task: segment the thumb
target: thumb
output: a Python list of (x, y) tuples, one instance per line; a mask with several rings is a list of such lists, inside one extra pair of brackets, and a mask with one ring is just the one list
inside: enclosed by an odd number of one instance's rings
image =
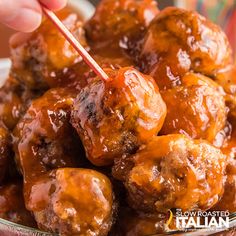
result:
[(26, 32), (30, 32), (34, 30), (40, 25), (42, 17), (42, 14), (40, 5), (37, 0), (0, 0), (0, 22), (18, 31)]

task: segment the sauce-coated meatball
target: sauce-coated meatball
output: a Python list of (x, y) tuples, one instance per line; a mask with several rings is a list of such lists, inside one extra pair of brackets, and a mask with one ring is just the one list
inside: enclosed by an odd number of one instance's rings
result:
[(14, 128), (19, 120), (24, 114), (33, 99), (41, 95), (38, 91), (32, 91), (28, 89), (18, 81), (15, 79), (11, 77), (9, 77), (6, 81), (4, 85), (0, 89), (0, 115), (1, 119), (6, 126), (10, 130), (14, 129)]
[(167, 115), (164, 124), (160, 133), (164, 134), (181, 133), (187, 135), (192, 138), (205, 139), (212, 143), (213, 143), (217, 134), (222, 130), (223, 130), (226, 124), (227, 114), (227, 109), (225, 104), (224, 93), (223, 89), (210, 79), (198, 74), (187, 73), (182, 80), (182, 85), (171, 89), (161, 91), (161, 94), (167, 106)]
[[(60, 74), (66, 73), (69, 67), (81, 60), (81, 58), (76, 51), (49, 20), (45, 20), (39, 28), (25, 39), (15, 40), (11, 46), (11, 55), (13, 64), (12, 69), (12, 75), (29, 87), (35, 89), (40, 89), (44, 90), (50, 87), (57, 87), (60, 83)], [(69, 14), (64, 14), (60, 17), (65, 25), (80, 42), (83, 46), (87, 47), (87, 46), (81, 21), (78, 19), (78, 15), (73, 13), (67, 13)], [(62, 82), (66, 79), (69, 84), (71, 77), (69, 76), (65, 76)]]
[(181, 84), (181, 77), (190, 70), (212, 77), (216, 75), (217, 71), (223, 69), (232, 62), (231, 49), (227, 38), (224, 32), (217, 26), (196, 12), (172, 7), (170, 7), (160, 12), (152, 22), (145, 36), (139, 60), (139, 64), (144, 72), (149, 74), (154, 77), (160, 89), (169, 88)]
[(24, 176), (25, 181), (29, 180), (33, 177), (37, 177), (41, 173), (60, 167), (76, 167), (80, 161), (81, 155), (84, 155), (80, 149), (80, 141), (76, 132), (70, 124), (70, 117), (71, 107), (76, 93), (66, 89), (60, 88), (58, 89), (52, 89), (32, 103), (28, 110), (16, 127), (14, 131), (14, 147), (17, 162)]
[(164, 232), (165, 225), (166, 221), (166, 214), (157, 213), (157, 214), (138, 212), (134, 211), (127, 206), (125, 207), (120, 208), (117, 221), (111, 232), (110, 231), (109, 236), (143, 236), (159, 234), (163, 234)]
[(0, 187), (0, 218), (2, 218), (9, 221), (27, 226), (34, 227), (36, 226), (36, 223), (33, 217), (30, 212), (26, 210), (22, 191), (23, 188), (22, 183), (18, 182), (14, 182), (16, 183), (9, 183)]
[(26, 192), (26, 205), (28, 209), (33, 212), (36, 220), (40, 229), (46, 230), (52, 232), (58, 233), (61, 235), (73, 235), (96, 236), (106, 236), (111, 228), (113, 221), (113, 214), (115, 210), (115, 206), (111, 184), (108, 178), (104, 175), (96, 171), (84, 169), (74, 169), (66, 168), (52, 171), (45, 175), (40, 177), (36, 182), (25, 188)]
[(130, 205), (135, 209), (153, 212), (157, 211), (164, 212), (172, 208), (179, 208), (183, 210), (208, 209), (218, 202), (223, 192), (224, 175), (226, 163), (226, 158), (219, 149), (215, 148), (204, 141), (189, 139), (183, 135), (171, 135), (155, 137), (146, 145), (145, 145), (134, 155), (130, 157), (124, 157), (116, 162), (116, 165), (113, 169), (113, 176), (123, 180), (128, 191), (129, 201)]
[(230, 213), (234, 213), (236, 210), (236, 168), (235, 170), (236, 163), (234, 163), (234, 173), (232, 174), (228, 173), (227, 176), (227, 178), (224, 187), (224, 193), (220, 201), (219, 202), (213, 209), (214, 210), (229, 211)]
[(103, 81), (99, 79), (95, 80), (82, 90), (74, 102), (71, 121), (80, 136), (86, 150), (88, 159), (95, 165), (107, 165), (112, 164), (115, 157), (119, 157), (124, 153), (132, 153), (138, 149), (139, 145), (156, 135), (161, 128), (165, 118), (166, 112), (166, 106), (161, 97), (157, 86), (151, 77), (141, 74), (136, 69), (129, 68), (123, 68), (117, 71), (112, 71), (113, 74), (108, 81)]
[(233, 115), (231, 116), (236, 117), (236, 66), (230, 66), (229, 68), (222, 72), (217, 74), (215, 81), (223, 87), (226, 94), (226, 96), (225, 97), (227, 106), (230, 108), (230, 115)]
[(236, 211), (236, 122), (234, 121), (230, 123), (232, 123), (232, 131), (231, 136), (224, 148), (222, 148), (222, 152), (228, 156), (228, 160), (226, 170), (226, 180), (224, 188), (224, 193), (221, 199), (214, 209), (228, 211), (232, 213)]
[(114, 52), (114, 48), (120, 47), (124, 49), (128, 49), (132, 46), (133, 49), (135, 41), (139, 40), (142, 36), (145, 29), (149, 24), (153, 18), (157, 15), (158, 11), (157, 5), (154, 0), (145, 0), (141, 1), (131, 0), (102, 0), (97, 7), (94, 16), (89, 20), (85, 26), (87, 35), (92, 48), (100, 51), (103, 47), (112, 47)]

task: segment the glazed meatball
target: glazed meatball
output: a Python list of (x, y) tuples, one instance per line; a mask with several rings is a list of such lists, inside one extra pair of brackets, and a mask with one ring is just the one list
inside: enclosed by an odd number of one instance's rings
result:
[(24, 86), (18, 81), (12, 77), (9, 77), (6, 81), (4, 85), (0, 89), (0, 115), (1, 119), (10, 131), (14, 128), (19, 120), (23, 115), (27, 109), (33, 99), (41, 95), (38, 91), (32, 91), (28, 89)]
[(10, 160), (9, 160), (11, 156), (11, 151), (10, 144), (11, 146), (10, 136), (9, 132), (5, 126), (1, 121), (0, 124), (0, 185), (4, 179), (8, 169), (8, 165)]
[(167, 115), (164, 124), (160, 133), (164, 134), (181, 133), (193, 138), (200, 139), (205, 139), (212, 143), (213, 143), (218, 133), (223, 130), (226, 124), (227, 114), (227, 109), (225, 103), (223, 89), (210, 79), (199, 74), (187, 73), (182, 80), (182, 85), (171, 89), (161, 91), (161, 94), (167, 106)]
[(236, 210), (236, 176), (235, 165), (236, 163), (234, 163), (234, 173), (232, 174), (228, 174), (227, 177), (224, 187), (224, 193), (220, 201), (219, 202), (213, 209), (214, 210), (229, 211), (230, 213), (234, 213)]
[(170, 7), (160, 12), (152, 22), (144, 38), (144, 40), (138, 63), (144, 72), (149, 74), (154, 77), (160, 89), (170, 88), (181, 84), (181, 77), (190, 70), (206, 75), (213, 78), (219, 70), (223, 69), (232, 62), (231, 49), (227, 38), (224, 32), (216, 25), (215, 25), (196, 12), (172, 7)]
[(114, 227), (110, 233), (109, 232), (109, 236), (143, 236), (160, 234), (164, 234), (165, 225), (166, 221), (166, 215), (164, 214), (154, 214), (150, 213), (136, 212), (128, 207), (124, 207), (120, 209), (120, 212), (117, 221)]
[(125, 49), (134, 48), (136, 43), (142, 36), (145, 29), (149, 24), (153, 18), (157, 15), (158, 11), (157, 5), (154, 0), (145, 0), (141, 1), (131, 0), (102, 0), (97, 7), (94, 16), (89, 20), (85, 26), (87, 35), (92, 48), (97, 50), (102, 49), (105, 47), (113, 48), (112, 52), (117, 48), (121, 48)]
[(71, 106), (72, 106), (75, 92), (67, 89), (60, 88), (50, 90), (43, 96), (33, 102), (24, 116), (17, 125), (14, 131), (14, 147), (16, 158), (19, 168), (24, 175), (25, 181), (29, 180), (33, 177), (37, 177), (39, 174), (58, 167), (75, 167), (80, 163), (80, 159), (83, 155), (79, 138), (76, 132), (70, 124), (69, 122), (70, 118)]
[[(78, 63), (77, 63), (69, 68), (65, 73), (61, 73), (59, 77), (59, 74), (56, 79), (60, 81), (60, 85), (64, 85), (66, 87), (76, 88), (79, 91), (88, 85), (88, 83), (89, 83), (95, 79), (96, 75), (92, 69), (83, 61), (82, 61)], [(102, 68), (105, 70), (109, 69), (116, 70), (114, 69), (119, 69), (122, 67), (133, 66), (133, 61), (127, 57), (119, 54), (114, 53), (113, 55), (108, 55), (104, 51), (103, 55), (95, 53), (89, 53), (100, 66)], [(67, 79), (63, 79), (68, 76), (71, 77), (71, 82), (72, 80), (74, 81), (68, 84)]]
[(183, 135), (171, 135), (155, 137), (147, 144), (142, 147), (136, 154), (128, 158), (124, 157), (116, 162), (113, 172), (114, 177), (123, 180), (128, 192), (129, 203), (133, 208), (149, 212), (164, 212), (175, 207), (183, 210), (194, 210), (198, 209), (205, 210), (210, 208), (218, 202), (223, 192), (224, 175), (226, 163), (226, 158), (219, 149), (215, 148), (204, 141), (190, 139)]
[(16, 183), (9, 183), (0, 187), (0, 218), (16, 223), (27, 226), (34, 227), (36, 226), (36, 223), (33, 217), (30, 212), (26, 210), (24, 202), (22, 190), (23, 188), (22, 183), (18, 182), (14, 182)]
[(236, 66), (230, 66), (230, 67), (223, 71), (217, 74), (216, 79), (215, 79), (217, 83), (221, 85), (226, 93), (226, 102), (228, 106), (230, 109), (230, 115), (236, 117)]
[(224, 193), (221, 199), (218, 204), (214, 207), (214, 209), (219, 210), (223, 210), (227, 211), (227, 210), (232, 213), (236, 211), (236, 121), (234, 120), (230, 123), (232, 123), (232, 131), (230, 139), (229, 139), (227, 144), (222, 148), (222, 152), (228, 156), (228, 160), (226, 170), (226, 180), (224, 188)]
[(30, 188), (26, 187), (26, 203), (28, 210), (33, 212), (38, 225), (40, 229), (65, 235), (106, 236), (111, 228), (113, 221), (113, 214), (115, 207), (111, 183), (107, 177), (95, 171), (86, 169), (74, 169), (66, 168), (52, 171), (45, 175), (40, 177)]
[[(45, 90), (51, 87), (56, 87), (60, 85), (60, 75), (65, 73), (69, 70), (68, 68), (77, 62), (82, 60), (76, 51), (49, 20), (45, 20), (42, 24), (39, 29), (24, 39), (14, 40), (11, 46), (11, 55), (13, 64), (12, 69), (12, 75), (22, 83), (26, 84), (28, 88)], [(67, 14), (62, 14), (61, 19), (65, 25), (80, 42), (83, 46), (87, 48), (87, 46), (81, 21), (79, 21), (78, 16), (72, 12)], [(62, 82), (66, 79), (69, 84), (72, 75), (67, 75)]]
[(124, 153), (131, 153), (135, 152), (141, 143), (145, 142), (150, 138), (158, 133), (161, 128), (165, 118), (166, 112), (166, 106), (161, 97), (155, 82), (151, 77), (143, 75), (136, 70), (128, 67), (115, 71), (110, 71), (112, 75), (108, 81), (103, 81), (99, 79), (95, 80), (82, 90), (74, 101), (71, 122), (76, 129), (83, 143), (89, 160), (95, 165), (102, 166), (112, 164), (115, 157), (119, 157)]

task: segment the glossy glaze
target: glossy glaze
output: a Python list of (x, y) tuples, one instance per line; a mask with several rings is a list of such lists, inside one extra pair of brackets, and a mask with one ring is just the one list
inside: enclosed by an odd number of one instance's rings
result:
[(139, 61), (140, 66), (145, 73), (150, 73), (155, 79), (160, 89), (170, 88), (181, 84), (181, 77), (190, 70), (212, 77), (214, 77), (219, 70), (223, 69), (232, 62), (232, 52), (227, 37), (221, 29), (194, 11), (188, 11), (183, 9), (179, 9), (174, 7), (170, 7), (160, 12), (150, 25), (146, 35), (145, 35)]
[(221, 199), (215, 207), (214, 209), (219, 210), (227, 210), (232, 213), (236, 211), (236, 124), (235, 120), (231, 118), (230, 123), (231, 121), (232, 129), (230, 137), (230, 138), (227, 143), (226, 143), (222, 149), (222, 151), (228, 158), (226, 172), (226, 179), (224, 189), (224, 194)]
[(167, 106), (167, 115), (164, 124), (160, 133), (162, 134), (181, 133), (196, 139), (205, 139), (212, 143), (214, 142), (217, 134), (226, 127), (227, 112), (227, 108), (225, 104), (224, 93), (223, 89), (217, 84), (210, 79), (199, 74), (187, 73), (182, 79), (182, 85), (174, 88), (162, 91), (161, 94)]
[(113, 229), (109, 235), (110, 236), (134, 236), (162, 234), (164, 233), (165, 223), (167, 219), (165, 214), (153, 214), (140, 212), (136, 212), (128, 207), (121, 207), (116, 224)]
[(141, 38), (146, 28), (150, 23), (152, 19), (156, 16), (159, 11), (156, 2), (152, 0), (134, 1), (136, 0), (102, 0), (97, 7), (94, 16), (87, 22), (85, 26), (87, 35), (91, 46), (94, 50), (100, 51), (107, 47), (112, 48), (113, 51), (118, 48), (126, 50), (128, 49), (132, 51), (137, 46), (136, 44)]
[(13, 77), (9, 77), (6, 81), (4, 85), (0, 89), (0, 115), (1, 119), (8, 129), (12, 130), (25, 112), (31, 102), (31, 100), (42, 94), (37, 91), (34, 91), (30, 90), (23, 85), (14, 78)]
[(235, 65), (231, 65), (233, 66), (230, 66), (224, 70), (218, 73), (215, 79), (215, 81), (223, 87), (225, 92), (226, 92), (226, 98), (225, 96), (227, 106), (230, 108), (230, 115), (236, 117), (236, 67)]
[(35, 227), (36, 223), (33, 217), (30, 212), (26, 210), (22, 191), (23, 189), (22, 183), (19, 181), (15, 181), (15, 182), (4, 184), (6, 185), (0, 186), (0, 218), (8, 220), (15, 223), (21, 224), (26, 226)]
[[(13, 64), (11, 74), (31, 89), (47, 89), (50, 87), (58, 87), (61, 81), (56, 77), (60, 78), (60, 74), (65, 73), (72, 65), (81, 60), (81, 58), (78, 54), (49, 20), (45, 20), (39, 29), (33, 33), (25, 36), (25, 38), (11, 44), (11, 57)], [(85, 40), (84, 31), (82, 27), (82, 23), (76, 13), (64, 13), (58, 15), (67, 28), (71, 31), (84, 47), (88, 47)], [(68, 79), (68, 84), (70, 81), (70, 76), (65, 76), (63, 80)]]
[(224, 174), (226, 165), (225, 156), (217, 149), (210, 145), (205, 141), (189, 139), (183, 135), (179, 135), (175, 134), (166, 136), (154, 137), (148, 144), (143, 146), (135, 155), (128, 158), (128, 169), (124, 168), (127, 157), (117, 163), (121, 166), (116, 166), (113, 170), (115, 177), (123, 180), (127, 189), (129, 198), (129, 203), (133, 208), (150, 212), (158, 211), (163, 212), (173, 208), (179, 208), (185, 210), (193, 210), (200, 209), (205, 210), (211, 208), (220, 198), (223, 193)]
[(98, 79), (94, 81), (81, 91), (74, 102), (71, 121), (80, 136), (86, 150), (88, 159), (95, 165), (111, 165), (115, 157), (119, 157), (124, 153), (134, 153), (140, 145), (158, 133), (164, 121), (166, 113), (166, 107), (161, 97), (157, 86), (151, 77), (143, 75), (135, 69), (127, 67), (116, 71), (109, 71), (113, 74), (109, 81), (105, 82)]
[(83, 156), (83, 150), (82, 152), (80, 141), (76, 133), (73, 129), (69, 122), (71, 108), (76, 92), (61, 88), (59, 89), (54, 89), (50, 90), (41, 97), (33, 102), (24, 116), (18, 124), (14, 131), (14, 148), (18, 165), (22, 172), (23, 173), (25, 182), (31, 181), (33, 177), (37, 178), (39, 174), (44, 173), (52, 169), (63, 167), (74, 167), (78, 166)]
[(36, 220), (40, 228), (52, 232), (58, 233), (61, 235), (73, 235), (96, 236), (103, 236), (107, 235), (113, 222), (113, 215), (115, 208), (111, 183), (107, 177), (100, 173), (92, 170), (82, 169), (74, 169), (67, 168), (63, 169), (58, 169), (41, 176), (37, 181), (33, 183), (32, 187), (27, 186), (26, 190), (28, 197), (26, 199), (27, 208), (33, 212)]

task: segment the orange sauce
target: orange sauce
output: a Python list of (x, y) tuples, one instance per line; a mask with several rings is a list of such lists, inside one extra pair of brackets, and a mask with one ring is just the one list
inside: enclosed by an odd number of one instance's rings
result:
[[(0, 58), (10, 57), (10, 52), (8, 44), (9, 42), (10, 37), (15, 33), (15, 31), (1, 24), (0, 25)], [(72, 11), (72, 9), (68, 7), (64, 9), (60, 11), (59, 10), (59, 14), (65, 14), (71, 11)]]

